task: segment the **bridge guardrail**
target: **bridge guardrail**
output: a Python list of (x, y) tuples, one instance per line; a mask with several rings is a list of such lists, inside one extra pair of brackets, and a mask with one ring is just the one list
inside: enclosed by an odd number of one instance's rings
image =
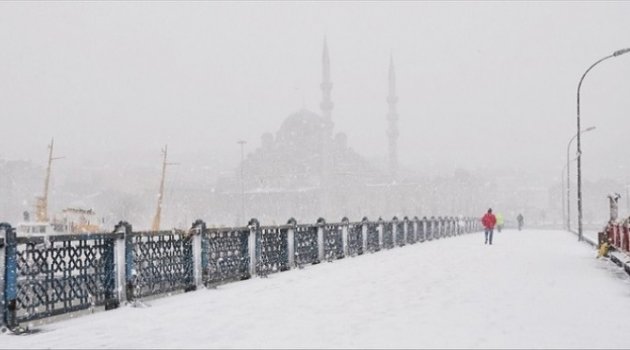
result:
[(361, 255), (465, 233), (478, 231), (477, 218), (410, 218), (370, 221), (365, 217), (359, 222), (350, 222), (346, 217), (335, 223), (328, 223), (321, 217), (313, 224), (299, 224), (291, 218), (286, 225), (262, 226), (253, 218), (247, 227), (210, 228), (201, 220), (195, 221), (189, 230), (154, 231), (134, 231), (130, 224), (121, 221), (112, 232), (70, 235), (17, 237), (15, 229), (6, 223), (0, 223), (0, 313), (0, 325), (14, 330), (22, 323), (99, 307), (109, 310), (126, 303), (134, 303), (148, 297), (158, 297), (174, 292), (186, 292), (258, 276), (263, 277), (297, 267)]

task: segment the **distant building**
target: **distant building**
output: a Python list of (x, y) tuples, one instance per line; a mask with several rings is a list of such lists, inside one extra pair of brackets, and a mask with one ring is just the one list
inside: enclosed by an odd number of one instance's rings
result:
[[(322, 58), (322, 88), (321, 115), (303, 108), (288, 116), (275, 134), (263, 133), (261, 146), (249, 155), (230, 177), (221, 178), (217, 184), (216, 200), (231, 211), (239, 211), (238, 199), (242, 197), (240, 171), (243, 166), (243, 186), (246, 203), (245, 218), (256, 217), (262, 220), (266, 217), (274, 221), (294, 217), (304, 220), (315, 221), (314, 213), (329, 220), (340, 220), (342, 216), (351, 216), (356, 220), (370, 212), (382, 212), (388, 201), (383, 195), (390, 195), (392, 182), (397, 176), (397, 163), (396, 144), (397, 140), (395, 83), (393, 61), (390, 62), (389, 81), (388, 112), (389, 128), (387, 132), (390, 148), (388, 165), (384, 167), (375, 166), (347, 145), (347, 135), (341, 132), (335, 133), (332, 112), (334, 106), (331, 96), (332, 86), (328, 48), (325, 40)], [(243, 223), (247, 220), (242, 218), (236, 221)]]

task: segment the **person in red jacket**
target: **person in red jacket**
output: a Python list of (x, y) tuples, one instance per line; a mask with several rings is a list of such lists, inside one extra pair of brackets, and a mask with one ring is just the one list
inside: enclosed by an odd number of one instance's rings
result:
[(489, 244), (492, 245), (492, 239), (494, 226), (496, 225), (496, 218), (494, 214), (492, 214), (492, 209), (490, 208), (487, 212), (482, 218), (482, 223), (485, 229), (485, 244)]

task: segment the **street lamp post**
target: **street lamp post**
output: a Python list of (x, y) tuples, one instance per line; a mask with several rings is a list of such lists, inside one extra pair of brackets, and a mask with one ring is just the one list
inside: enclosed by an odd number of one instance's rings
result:
[(245, 202), (244, 183), (244, 179), (243, 175), (244, 169), (244, 144), (246, 144), (246, 141), (242, 140), (240, 140), (236, 143), (240, 144), (241, 152), (241, 164), (240, 169), (241, 191), (241, 220), (244, 220), (245, 224), (247, 221), (245, 217)]
[[(562, 202), (562, 217), (563, 221), (564, 229), (570, 230), (568, 218), (571, 213), (567, 213), (567, 208), (569, 204), (570, 200), (567, 196), (565, 199), (565, 195), (571, 193), (567, 190), (565, 194), (565, 171), (569, 169), (569, 165), (567, 162), (563, 167), (561, 174), (561, 178), (562, 182), (561, 186)], [(576, 161), (578, 157), (574, 157), (576, 158), (571, 159), (571, 162)], [(569, 180), (569, 176), (567, 174), (567, 181)]]
[(566, 163), (567, 175), (566, 194), (566, 198), (567, 204), (566, 202), (567, 217), (566, 224), (568, 232), (571, 230), (571, 221), (570, 216), (571, 218), (570, 203), (570, 167), (569, 160), (570, 148), (573, 141), (578, 137), (580, 133), (583, 133), (594, 130), (597, 127), (593, 126), (583, 130), (579, 133), (574, 135), (570, 140), (567, 146), (567, 152)]
[(630, 48), (626, 48), (614, 52), (614, 53), (600, 59), (594, 63), (585, 71), (580, 80), (577, 89), (577, 157), (578, 155), (577, 164), (577, 188), (578, 222), (578, 240), (583, 241), (582, 218), (582, 196), (581, 189), (582, 185), (581, 176), (581, 149), (580, 126), (580, 90), (584, 79), (588, 72), (598, 64), (610, 58), (617, 57), (626, 53), (630, 52)]

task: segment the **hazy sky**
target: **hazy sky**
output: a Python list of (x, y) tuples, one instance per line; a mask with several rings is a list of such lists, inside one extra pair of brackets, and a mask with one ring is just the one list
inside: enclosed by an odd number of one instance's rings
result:
[[(630, 2), (316, 2), (279, 2), (52, 2), (0, 3), (0, 159), (28, 159), (44, 164), (48, 140), (55, 136), (57, 149), (69, 159), (160, 163), (160, 147), (167, 142), (173, 158), (234, 166), (239, 157), (238, 139), (248, 140), (247, 150), (259, 146), (262, 132), (276, 132), (284, 118), (303, 106), (319, 113), (322, 42), (327, 35), (331, 62), (335, 130), (347, 133), (349, 146), (368, 157), (386, 157), (387, 69), (391, 53), (395, 59), (399, 97), (399, 158), (403, 166), (426, 171), (430, 168), (447, 169), (458, 166), (471, 169), (529, 171), (557, 179), (566, 160), (566, 145), (576, 131), (576, 88), (580, 77), (590, 64), (616, 50), (630, 46)], [(611, 176), (628, 180), (630, 88), (630, 54), (604, 62), (589, 74), (582, 89), (582, 124), (598, 128), (583, 137), (585, 177)]]

